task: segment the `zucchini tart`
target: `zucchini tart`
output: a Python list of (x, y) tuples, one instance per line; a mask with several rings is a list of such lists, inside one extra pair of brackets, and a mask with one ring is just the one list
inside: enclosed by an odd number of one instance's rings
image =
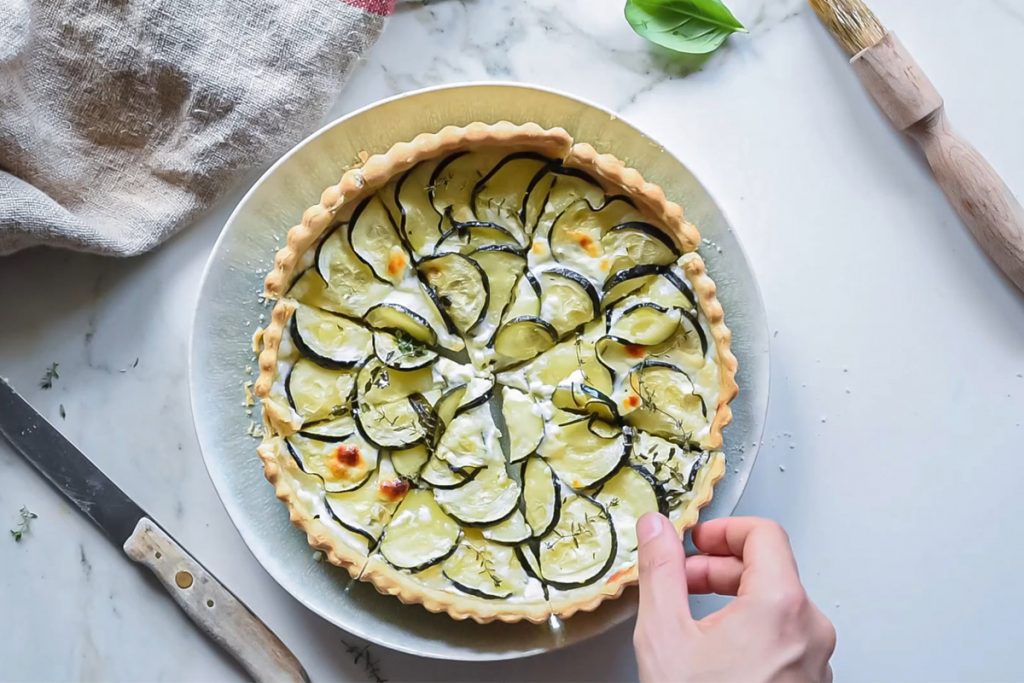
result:
[(593, 608), (637, 580), (636, 519), (648, 511), (662, 511), (681, 533), (694, 523), (724, 471), (722, 430), (730, 420), (737, 365), (713, 283), (697, 251), (700, 235), (662, 191), (617, 159), (574, 141), (565, 130), (503, 122), (447, 128), (392, 147), (344, 174), (292, 228), (265, 282), (265, 296), (275, 301), (269, 324), (254, 337), (261, 371), (254, 390), (261, 401), (265, 435), (258, 449), (268, 479), (310, 542), (331, 562), (388, 595), (463, 619), (539, 622)]

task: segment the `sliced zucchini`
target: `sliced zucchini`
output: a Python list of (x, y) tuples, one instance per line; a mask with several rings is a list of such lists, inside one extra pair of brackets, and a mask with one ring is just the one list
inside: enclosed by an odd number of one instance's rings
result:
[(463, 395), (455, 411), (454, 415), (457, 417), (466, 412), (474, 409), (487, 403), (492, 397), (495, 384), (493, 376), (479, 376), (473, 378), (465, 385), (466, 391)]
[(301, 417), (304, 424), (347, 414), (356, 384), (356, 374), (349, 370), (329, 370), (307, 359), (299, 359), (291, 369), (285, 382), (285, 392), (291, 406)]
[(648, 285), (659, 275), (668, 272), (668, 268), (664, 266), (651, 265), (643, 264), (616, 273), (604, 282), (601, 303), (605, 309), (615, 304), (641, 287)]
[(625, 466), (606, 483), (595, 497), (611, 515), (620, 547), (628, 552), (634, 552), (637, 548), (636, 523), (642, 515), (648, 512), (661, 512), (666, 515), (669, 509), (661, 503), (664, 499), (663, 491), (659, 494), (660, 486), (649, 472), (640, 466)]
[(356, 432), (341, 442), (330, 442), (293, 435), (286, 439), (287, 447), (298, 465), (305, 473), (321, 477), (327, 492), (340, 492), (354, 489), (363, 484), (376, 468), (379, 455), (377, 449), (368, 443)]
[(529, 316), (521, 316), (510, 320), (502, 324), (497, 333), (494, 340), (495, 351), (502, 356), (512, 362), (527, 360), (536, 356), (553, 346), (558, 338), (558, 332), (551, 324), (541, 318)]
[(616, 316), (609, 328), (609, 334), (622, 338), (633, 344), (649, 346), (660, 344), (666, 341), (677, 331), (684, 311), (677, 308), (665, 308), (653, 302), (635, 304), (622, 310), (621, 314)]
[(480, 406), (458, 414), (446, 426), (436, 445), (435, 456), (457, 470), (478, 467), (501, 461), (500, 452), (497, 441), (499, 434), (491, 416), (488, 404)]
[(403, 279), (411, 262), (411, 258), (401, 242), (399, 231), (379, 194), (374, 194), (357, 206), (349, 222), (349, 242), (355, 255), (369, 267), (377, 279), (388, 284), (396, 284)]
[(417, 255), (421, 256), (432, 253), (435, 245), (440, 238), (442, 215), (434, 208), (429, 195), (430, 179), (437, 165), (438, 160), (428, 160), (418, 164), (404, 174), (395, 187), (395, 201), (400, 211), (399, 228), (406, 241)]
[(561, 504), (561, 486), (553, 469), (541, 457), (530, 457), (525, 463), (522, 476), (523, 488), (524, 518), (535, 537), (542, 537), (549, 533), (557, 521)]
[(504, 314), (503, 319), (508, 320), (524, 316), (531, 316), (535, 317), (540, 314), (541, 288), (539, 280), (527, 269), (516, 283), (511, 300)]
[(593, 387), (586, 384), (574, 382), (567, 384), (557, 386), (552, 396), (552, 402), (555, 407), (575, 415), (592, 415), (605, 422), (614, 424), (618, 422), (620, 418), (615, 402), (607, 395)]
[(697, 308), (696, 298), (685, 277), (676, 265), (665, 268), (658, 276), (647, 279), (645, 283), (617, 301), (615, 306), (622, 310), (639, 303), (653, 302), (665, 307), (675, 307), (684, 309), (691, 312), (695, 312)]
[[(366, 309), (374, 302), (367, 297), (361, 299), (351, 300), (344, 297), (337, 291), (328, 287), (326, 282), (315, 267), (310, 267), (301, 273), (288, 292), (288, 296), (302, 304), (316, 308), (346, 315), (358, 317), (364, 314)], [(380, 284), (374, 281), (373, 288)]]
[(377, 475), (375, 475), (370, 477), (360, 486), (350, 491), (338, 493), (329, 493), (325, 495), (326, 506), (332, 518), (344, 527), (368, 539), (370, 551), (376, 547), (382, 533), (399, 504), (400, 500), (392, 500), (390, 496), (380, 494)]
[(315, 257), (317, 270), (329, 289), (329, 297), (333, 305), (329, 308), (349, 315), (358, 316), (364, 315), (372, 304), (384, 298), (391, 286), (376, 278), (371, 268), (364, 263), (355, 253), (348, 242), (347, 227), (342, 225), (332, 231), (318, 246)]
[(543, 584), (541, 577), (540, 564), (533, 546), (537, 544), (524, 543), (519, 545), (515, 546), (515, 554), (521, 565), (526, 572), (528, 576), (542, 582), (545, 597), (547, 597), (547, 588)]
[(527, 365), (522, 371), (525, 376), (526, 386), (549, 397), (555, 386), (563, 383), (575, 381), (589, 385), (610, 396), (612, 391), (612, 378), (610, 373), (598, 360), (594, 351), (594, 344), (603, 330), (603, 322), (594, 321), (585, 327), (583, 333), (563, 341), (545, 352)]
[(356, 425), (364, 439), (378, 449), (390, 449), (399, 450), (409, 448), (424, 441), (428, 433), (428, 428), (433, 426), (430, 417), (431, 407), (419, 393), (387, 403), (353, 405), (353, 415)]
[(429, 452), (425, 444), (418, 444), (411, 447), (400, 450), (394, 450), (389, 453), (391, 462), (397, 474), (402, 477), (411, 480), (417, 479), (429, 458)]
[(438, 341), (437, 332), (423, 316), (407, 307), (397, 303), (382, 303), (372, 307), (366, 312), (365, 319), (366, 323), (377, 329), (394, 333), (402, 332), (413, 339), (429, 346), (435, 346)]
[[(442, 430), (453, 420), (468, 390), (468, 384), (465, 384), (447, 389), (438, 399), (434, 405), (434, 412), (438, 419), (438, 428)], [(443, 431), (436, 436), (440, 437)]]
[(472, 210), (477, 220), (493, 222), (508, 227), (517, 237), (521, 244), (526, 244), (532, 229), (527, 201), (531, 190), (539, 177), (553, 162), (544, 156), (530, 152), (521, 152), (508, 155), (495, 166), (476, 184), (471, 195)]
[(502, 409), (503, 417), (509, 436), (509, 461), (514, 463), (522, 460), (536, 451), (544, 435), (544, 419), (538, 408), (534, 399), (525, 393), (511, 387), (505, 386), (502, 391)]
[(521, 511), (517, 509), (506, 519), (496, 524), (485, 527), (481, 529), (482, 536), (486, 539), (498, 543), (512, 545), (518, 544), (530, 538), (533, 534), (532, 530)]
[(379, 549), (384, 559), (397, 568), (418, 572), (442, 562), (454, 552), (461, 537), (461, 530), (457, 522), (447, 515), (436, 502), (431, 491), (415, 489), (407, 493), (384, 530)]
[(540, 217), (535, 232), (542, 237), (547, 237), (555, 220), (569, 207), (580, 200), (584, 201), (591, 207), (602, 207), (606, 200), (604, 191), (596, 180), (584, 171), (558, 166), (550, 170), (553, 181), (546, 195), (543, 213)]
[(598, 486), (610, 477), (628, 459), (631, 447), (631, 434), (625, 431), (611, 438), (603, 438), (589, 428), (586, 420), (581, 421), (571, 414), (560, 412), (547, 424), (546, 433), (538, 451), (562, 480), (575, 489), (580, 489)]
[(636, 366), (628, 375), (628, 389), (639, 398), (638, 407), (626, 415), (626, 420), (634, 427), (671, 440), (685, 441), (707, 424), (707, 410), (703, 399), (696, 391), (690, 378), (680, 367), (667, 363), (648, 359)]
[(428, 460), (420, 472), (420, 480), (428, 484), (434, 489), (451, 489), (466, 485), (480, 473), (483, 468), (479, 466), (456, 469), (452, 468), (447, 462), (433, 454)]
[(424, 394), (432, 389), (434, 381), (432, 369), (426, 368), (415, 370), (396, 370), (388, 367), (375, 357), (371, 357), (359, 370), (356, 379), (356, 395), (360, 404), (376, 405), (396, 401), (417, 394)]
[(412, 370), (419, 369), (432, 365), (436, 360), (439, 354), (404, 332), (391, 333), (376, 329), (373, 333), (373, 349), (376, 356), (387, 367), (398, 370)]
[(610, 200), (598, 209), (593, 209), (586, 199), (580, 199), (568, 206), (554, 222), (549, 235), (551, 253), (554, 259), (565, 265), (576, 269), (598, 282), (603, 282), (610, 272), (617, 255), (609, 251), (603, 239), (617, 225), (641, 217), (631, 202), (620, 196)]
[(505, 153), (497, 148), (471, 152), (456, 152), (442, 159), (434, 171), (430, 179), (430, 192), (431, 200), (437, 212), (443, 215), (447, 212), (451, 213), (453, 219), (460, 222), (474, 220), (472, 201), (473, 192), (479, 181), (486, 176), (501, 160)]
[(443, 574), (459, 591), (484, 599), (504, 599), (524, 593), (529, 578), (517, 559), (513, 548), (489, 541), (477, 531), (466, 530), (456, 551), (444, 563), (442, 567)]
[(664, 341), (650, 349), (650, 355), (654, 358), (668, 362), (691, 367), (699, 367), (703, 365), (703, 358), (708, 354), (708, 342), (706, 334), (696, 315), (685, 309), (678, 309), (681, 315), (680, 322), (674, 334)]
[(557, 522), (552, 531), (541, 539), (539, 547), (539, 563), (542, 581), (553, 587), (564, 590), (590, 585), (601, 579), (611, 567), (617, 554), (617, 536), (609, 512), (599, 503), (590, 497), (570, 493), (563, 502)]
[(466, 526), (483, 526), (497, 523), (509, 517), (517, 508), (520, 495), (520, 486), (515, 480), (509, 477), (503, 465), (499, 463), (484, 468), (473, 480), (462, 486), (456, 488), (435, 490), (435, 497), (443, 509), (454, 519)]
[(677, 443), (646, 432), (638, 431), (636, 435), (636, 444), (631, 460), (638, 467), (651, 474), (657, 484), (656, 489), (662, 508), (673, 509), (679, 505), (692, 490), (699, 470), (709, 459), (708, 453), (702, 451), (697, 443)]
[(434, 254), (450, 253), (454, 252), (466, 254), (488, 246), (505, 246), (520, 249), (522, 245), (514, 234), (502, 226), (494, 223), (478, 221), (452, 222), (450, 228), (442, 234), (435, 247)]
[(490, 287), (487, 275), (476, 261), (458, 253), (450, 253), (425, 259), (417, 267), (424, 282), (438, 295), (438, 299), (459, 332), (466, 333), (478, 325), (487, 311)]
[(604, 233), (601, 239), (602, 250), (610, 260), (607, 273), (614, 274), (641, 264), (658, 265), (668, 265), (673, 263), (681, 256), (681, 251), (666, 232), (648, 223), (640, 221), (628, 221), (616, 225)]
[(304, 425), (298, 434), (309, 439), (331, 442), (343, 441), (356, 431), (356, 426), (352, 415), (346, 415), (337, 418), (318, 421)]
[(371, 352), (372, 342), (372, 333), (354, 320), (333, 313), (303, 305), (298, 305), (291, 320), (290, 329), (293, 342), (302, 354), (325, 368), (341, 369), (354, 367), (366, 359)]
[(580, 326), (596, 318), (600, 309), (600, 300), (597, 291), (588, 279), (576, 272), (563, 268), (553, 268), (542, 272), (539, 276), (542, 292), (540, 317), (550, 323), (561, 337), (576, 329)]
[(488, 286), (488, 303), (477, 337), (483, 337), (483, 343), (488, 343), (496, 332), (503, 315), (511, 302), (516, 283), (525, 271), (526, 258), (522, 251), (507, 245), (498, 245), (478, 249), (469, 256), (476, 261), (486, 275)]
[(606, 335), (598, 340), (595, 346), (596, 356), (600, 363), (611, 372), (613, 376), (620, 377), (627, 374), (637, 365), (647, 358), (649, 350), (646, 346), (633, 343), (626, 339), (610, 335)]

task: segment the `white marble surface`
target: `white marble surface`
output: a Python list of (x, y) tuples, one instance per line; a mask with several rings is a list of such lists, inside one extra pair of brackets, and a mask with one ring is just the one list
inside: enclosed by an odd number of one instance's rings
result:
[[(791, 533), (809, 591), (838, 626), (837, 680), (1019, 679), (1019, 618), (1024, 602), (1019, 567), (1024, 559), (1024, 463), (1024, 299), (1001, 279), (970, 240), (912, 148), (891, 131), (866, 98), (840, 54), (801, 0), (729, 0), (750, 29), (696, 70), (648, 48), (623, 22), (620, 0), (439, 0), (404, 3), (343, 93), (330, 118), (390, 94), (428, 85), (474, 79), (508, 79), (558, 87), (616, 109), (681, 156), (718, 198), (748, 250), (762, 286), (773, 331), (773, 393), (764, 447), (740, 511), (783, 521)], [(38, 250), (0, 260), (0, 295), (6, 315), (0, 337), (0, 368), (44, 413), (259, 613), (295, 651), (316, 680), (367, 680), (341, 644), (346, 634), (309, 613), (275, 584), (253, 560), (225, 514), (201, 463), (188, 408), (185, 357), (196, 289), (205, 258), (232, 206), (259, 173), (254, 172), (202, 219), (150, 256), (120, 261)], [(22, 504), (40, 515), (21, 544), (0, 537), (0, 680), (237, 680), (241, 673), (189, 625), (170, 600), (34, 474), (6, 445), (0, 445), (0, 522), (12, 527)], [(1024, 102), (1018, 46), (1024, 37), (1022, 0), (874, 0), (876, 11), (900, 33), (944, 94), (953, 120), (1024, 195)], [(390, 680), (622, 680), (636, 677), (627, 624), (595, 640), (559, 653), (505, 664), (447, 664), (373, 649)], [(39, 377), (56, 360), (61, 376), (49, 392), (38, 388)]]

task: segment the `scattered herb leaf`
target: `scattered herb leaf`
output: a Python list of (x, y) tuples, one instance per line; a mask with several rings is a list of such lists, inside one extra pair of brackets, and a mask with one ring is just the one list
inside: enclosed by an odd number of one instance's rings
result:
[(17, 527), (9, 530), (15, 542), (20, 542), (23, 536), (30, 531), (30, 524), (32, 519), (37, 519), (38, 515), (28, 510), (26, 506), (22, 506), (19, 511), (19, 521)]
[(348, 654), (352, 656), (354, 664), (361, 664), (369, 678), (375, 683), (386, 683), (387, 679), (383, 678), (379, 668), (379, 663), (376, 657), (371, 653), (369, 644), (363, 646), (353, 645), (343, 640), (341, 640)]
[(66, 412), (65, 408), (63, 404), (59, 404), (59, 414), (62, 419), (66, 419)]
[(673, 51), (688, 54), (707, 54), (719, 48), (729, 35), (736, 32), (746, 32), (746, 29), (720, 0), (627, 0), (625, 7), (626, 20), (637, 34), (654, 43)]
[(40, 388), (46, 390), (51, 389), (53, 385), (54, 380), (59, 379), (58, 368), (59, 364), (57, 362), (53, 362), (44, 374), (44, 375), (40, 381)]

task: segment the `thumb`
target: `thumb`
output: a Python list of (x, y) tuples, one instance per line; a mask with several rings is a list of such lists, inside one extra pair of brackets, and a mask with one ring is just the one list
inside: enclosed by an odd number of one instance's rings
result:
[(684, 553), (681, 541), (674, 527), (668, 519), (659, 513), (651, 512), (641, 517), (637, 525), (639, 548), (639, 599), (638, 626), (643, 625), (654, 632), (671, 625), (674, 631), (680, 622), (693, 623), (689, 607)]

